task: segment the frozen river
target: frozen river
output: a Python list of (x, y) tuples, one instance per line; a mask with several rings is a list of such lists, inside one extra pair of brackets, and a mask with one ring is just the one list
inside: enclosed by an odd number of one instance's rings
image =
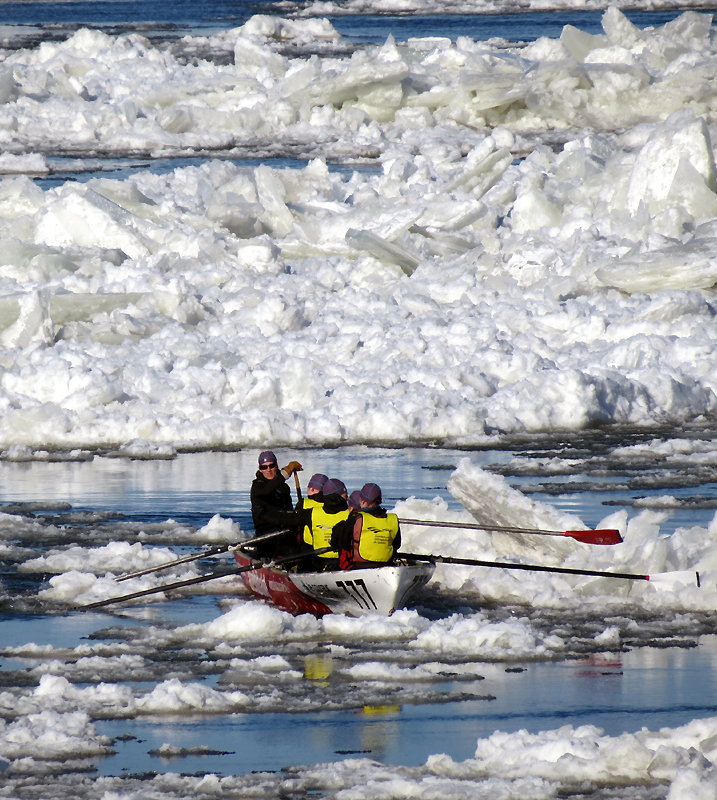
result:
[[(499, 0), (352, 0), (251, 5), (208, 3), (7, 3), (0, 5), (0, 784), (0, 797), (15, 800), (284, 797), (548, 800), (557, 796), (639, 800), (713, 798), (717, 777), (717, 522), (716, 219), (717, 41), (711, 15), (642, 6), (583, 12), (566, 0), (523, 2), (521, 14)], [(404, 545), (415, 552), (597, 571), (601, 577), (442, 565), (421, 595), (390, 618), (293, 617), (249, 598), (232, 578), (89, 613), (76, 607), (117, 594), (116, 576), (243, 537), (250, 531), (248, 493), (258, 451), (270, 446), (284, 459), (342, 478), (352, 490), (369, 480), (381, 483), (386, 504), (407, 518), (564, 530), (619, 528), (623, 544), (598, 548), (559, 538), (403, 526)], [(206, 560), (120, 584), (131, 592), (211, 570), (217, 560)], [(609, 579), (611, 570), (652, 576), (651, 582)]]

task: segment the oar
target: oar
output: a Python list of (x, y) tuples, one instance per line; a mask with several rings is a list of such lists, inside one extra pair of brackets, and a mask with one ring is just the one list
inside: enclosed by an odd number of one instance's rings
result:
[(302, 502), (302, 492), (298, 472), (294, 472), (295, 483), (297, 494), (297, 502)]
[(115, 582), (122, 582), (129, 579), (160, 571), (177, 565), (187, 563), (236, 549), (241, 549), (271, 539), (288, 532), (288, 528), (250, 539), (240, 543), (223, 545), (216, 548), (204, 551), (201, 553), (173, 560), (154, 567), (151, 567), (115, 578)]
[[(434, 555), (415, 554), (399, 552), (396, 556), (402, 558), (437, 563), (441, 563), (499, 568), (517, 570), (544, 572), (551, 572), (565, 574), (605, 577), (633, 580), (642, 580), (649, 581), (671, 573), (659, 573), (655, 575), (639, 574), (579, 569), (508, 563)], [(694, 572), (697, 586), (700, 586), (699, 572)]]
[(331, 550), (330, 546), (304, 553), (282, 557), (268, 562), (257, 562), (230, 570), (200, 576), (125, 595), (77, 607), (77, 610), (86, 610), (98, 608), (115, 603), (138, 598), (175, 589), (193, 585), (228, 576), (263, 568), (270, 568), (281, 564), (304, 559), (310, 556), (319, 555)]
[(399, 523), (433, 527), (464, 528), (485, 531), (568, 537), (587, 544), (610, 545), (622, 543), (623, 540), (618, 530), (614, 529), (570, 531), (560, 531), (529, 529), (510, 527), (493, 526), (467, 523), (419, 520), (400, 518)]

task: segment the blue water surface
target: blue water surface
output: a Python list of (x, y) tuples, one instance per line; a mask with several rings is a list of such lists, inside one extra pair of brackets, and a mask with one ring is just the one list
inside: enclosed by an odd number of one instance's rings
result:
[[(540, 732), (566, 725), (595, 725), (610, 735), (682, 725), (695, 718), (717, 715), (717, 636), (705, 636), (698, 647), (638, 648), (628, 652), (599, 654), (559, 662), (483, 663), (483, 679), (473, 693), (495, 699), (316, 712), (251, 714), (96, 721), (97, 731), (117, 739), (115, 756), (95, 760), (99, 775), (119, 775), (147, 771), (188, 773), (205, 770), (225, 775), (366, 756), (390, 765), (418, 766), (432, 753), (445, 752), (458, 761), (473, 757), (476, 740), (499, 730)], [(256, 450), (217, 453), (183, 453), (173, 460), (143, 461), (96, 457), (93, 461), (1, 463), (2, 502), (69, 502), (75, 511), (113, 510), (133, 522), (173, 519), (199, 527), (217, 513), (251, 529), (249, 487), (256, 468)], [(352, 447), (331, 450), (275, 451), (281, 464), (297, 458), (304, 466), (303, 485), (314, 470), (341, 476), (351, 489), (369, 480), (381, 483), (388, 507), (401, 497), (442, 498), (453, 510), (461, 508), (445, 487), (454, 466), (464, 458), (481, 467), (509, 462), (516, 455), (509, 451), (463, 451), (444, 448), (384, 448)], [(100, 611), (54, 614), (0, 613), (0, 641), (5, 648), (30, 643), (70, 648), (97, 637), (102, 629), (162, 624), (170, 627), (205, 622), (221, 614), (215, 596), (200, 595), (154, 605), (145, 617)], [(592, 526), (614, 509), (603, 506), (604, 491), (544, 498), (557, 507), (582, 512), (584, 524)], [(189, 749), (204, 745), (228, 754), (167, 759), (149, 753), (165, 744)], [(683, 510), (675, 516), (684, 524), (707, 524), (714, 510)], [(32, 663), (9, 656), (0, 659), (0, 670), (28, 668)], [(662, 530), (668, 533), (678, 519), (663, 523)], [(702, 494), (715, 490), (712, 485), (699, 487)], [(631, 492), (614, 493), (627, 498)]]
[[(13, 2), (0, 4), (0, 25), (18, 25), (61, 28), (69, 26), (118, 27), (137, 30), (146, 34), (155, 33), (183, 35), (187, 33), (209, 33), (239, 26), (255, 13), (271, 13), (274, 3), (252, 4), (227, 0), (209, 0), (201, 3), (179, 0), (169, 3), (152, 0), (131, 0), (127, 2), (99, 2), (37, 3)], [(550, 12), (526, 12), (507, 14), (491, 14), (457, 15), (433, 14), (328, 16), (333, 25), (347, 39), (362, 43), (382, 43), (391, 33), (397, 41), (405, 41), (412, 37), (438, 36), (456, 40), (460, 35), (483, 41), (497, 36), (512, 41), (531, 41), (544, 36), (556, 38), (565, 25), (572, 25), (590, 33), (602, 33), (602, 11), (565, 10)], [(627, 10), (625, 15), (640, 28), (661, 26), (680, 14), (681, 10), (645, 11)]]

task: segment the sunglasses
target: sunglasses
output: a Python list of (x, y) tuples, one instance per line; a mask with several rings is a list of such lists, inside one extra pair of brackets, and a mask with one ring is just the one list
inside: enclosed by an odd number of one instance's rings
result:
[(259, 466), (259, 470), (262, 471), (274, 469), (278, 468), (276, 463), (267, 463), (269, 464), (264, 464)]

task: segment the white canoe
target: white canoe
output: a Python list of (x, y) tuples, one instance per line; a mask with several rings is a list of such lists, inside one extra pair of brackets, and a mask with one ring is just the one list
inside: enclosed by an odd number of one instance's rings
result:
[[(242, 573), (242, 577), (247, 588), (256, 596), (269, 600), (275, 605), (294, 614), (309, 613), (319, 617), (329, 613), (341, 613), (353, 616), (361, 616), (373, 613), (388, 616), (404, 605), (410, 596), (429, 581), (435, 568), (431, 563), (407, 563), (382, 567), (344, 571), (322, 572), (291, 572), (275, 567), (263, 567)], [(235, 556), (239, 566), (247, 566), (256, 563), (244, 553), (236, 551)]]

